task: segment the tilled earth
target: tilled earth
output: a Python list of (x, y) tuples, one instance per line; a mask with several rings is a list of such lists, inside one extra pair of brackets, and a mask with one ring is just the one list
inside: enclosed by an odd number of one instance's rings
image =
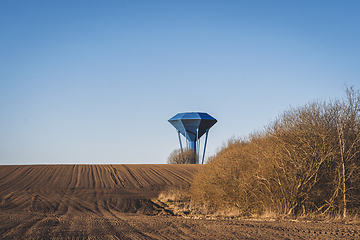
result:
[(282, 222), (274, 221), (197, 219), (175, 216), (168, 210), (155, 201), (159, 193), (165, 189), (173, 187), (190, 186), (193, 175), (202, 165), (150, 165), (55, 165), (7, 166), (0, 166), (0, 239), (360, 239), (360, 225), (349, 225), (337, 223), (323, 223), (286, 221)]

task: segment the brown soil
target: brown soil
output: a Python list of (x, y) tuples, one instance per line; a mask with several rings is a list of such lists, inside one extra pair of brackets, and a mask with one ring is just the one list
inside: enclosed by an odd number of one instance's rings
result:
[(30, 166), (0, 166), (0, 239), (360, 239), (360, 225), (354, 225), (335, 223), (323, 223), (286, 221), (282, 222), (273, 221), (192, 219), (176, 216), (168, 209), (155, 200), (160, 192), (171, 187), (186, 187), (190, 185), (194, 174), (202, 165), (48, 165), (44, 166), (32, 165)]

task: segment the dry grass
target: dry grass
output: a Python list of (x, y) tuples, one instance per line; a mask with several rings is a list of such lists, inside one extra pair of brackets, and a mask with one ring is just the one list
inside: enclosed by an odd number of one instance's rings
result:
[(317, 214), (312, 213), (308, 214), (295, 217), (293, 218), (299, 221), (321, 222), (338, 223), (347, 224), (360, 225), (360, 218), (358, 214), (348, 214), (348, 216), (344, 218), (341, 213), (333, 214), (325, 214), (327, 215), (321, 214)]
[(341, 213), (331, 214), (320, 214), (310, 213), (303, 215), (283, 214), (272, 211), (265, 211), (259, 214), (244, 215), (239, 208), (227, 208), (220, 210), (216, 210), (204, 204), (200, 205), (191, 200), (190, 192), (188, 187), (184, 188), (174, 187), (161, 192), (156, 200), (162, 204), (164, 208), (170, 211), (175, 215), (195, 219), (244, 219), (260, 221), (271, 221), (286, 222), (290, 221), (301, 222), (312, 222), (335, 223), (356, 225), (360, 225), (360, 216), (356, 213), (350, 214), (345, 218), (343, 218)]
[(170, 210), (174, 215), (185, 216), (189, 214), (192, 210), (192, 204), (190, 199), (189, 188), (187, 187), (172, 187), (174, 188), (169, 188), (164, 191), (161, 192), (158, 197), (157, 200), (166, 205), (166, 209)]

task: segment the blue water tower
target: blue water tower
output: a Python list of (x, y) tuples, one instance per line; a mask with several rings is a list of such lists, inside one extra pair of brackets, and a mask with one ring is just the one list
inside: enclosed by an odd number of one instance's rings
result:
[(199, 140), (205, 133), (206, 135), (203, 154), (202, 159), (202, 163), (204, 163), (204, 159), (209, 129), (218, 121), (208, 114), (199, 112), (186, 112), (184, 113), (179, 113), (175, 115), (175, 116), (168, 120), (176, 129), (178, 133), (180, 147), (182, 150), (182, 146), (180, 134), (182, 134), (185, 138), (187, 143), (187, 147), (191, 149), (199, 156), (200, 142)]

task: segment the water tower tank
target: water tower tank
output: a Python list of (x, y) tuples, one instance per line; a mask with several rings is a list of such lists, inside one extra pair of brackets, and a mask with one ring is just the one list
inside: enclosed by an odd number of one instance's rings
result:
[(180, 137), (180, 133), (186, 138), (189, 148), (191, 149), (199, 155), (199, 146), (200, 144), (199, 139), (206, 133), (203, 156), (202, 161), (203, 164), (205, 153), (207, 140), (209, 129), (218, 121), (207, 113), (197, 112), (186, 112), (184, 113), (179, 113), (175, 115), (175, 116), (168, 120), (177, 130), (179, 136), (180, 148), (182, 149), (181, 139)]

